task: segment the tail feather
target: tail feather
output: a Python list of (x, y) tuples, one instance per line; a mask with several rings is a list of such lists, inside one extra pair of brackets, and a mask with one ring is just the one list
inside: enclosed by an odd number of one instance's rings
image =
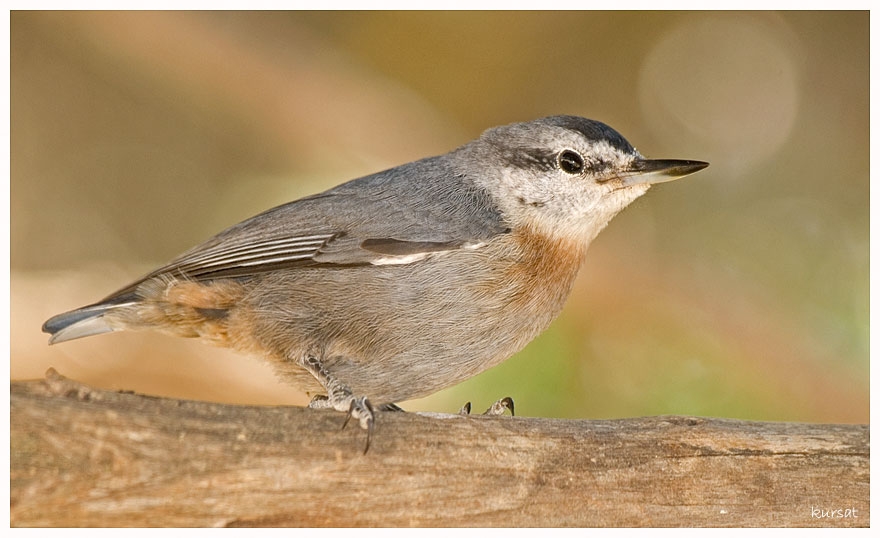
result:
[(42, 331), (50, 334), (49, 344), (53, 344), (84, 337), (109, 332), (116, 330), (107, 323), (104, 316), (108, 311), (134, 303), (128, 302), (122, 303), (114, 302), (112, 303), (99, 303), (54, 316), (45, 322), (42, 327)]

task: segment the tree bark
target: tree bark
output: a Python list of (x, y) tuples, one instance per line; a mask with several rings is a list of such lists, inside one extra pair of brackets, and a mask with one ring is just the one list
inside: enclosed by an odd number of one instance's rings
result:
[(612, 420), (572, 420), (401, 413), (379, 413), (370, 451), (364, 456), (365, 433), (353, 423), (341, 431), (342, 414), (294, 407), (254, 407), (179, 400), (92, 389), (49, 371), (45, 380), (11, 383), (10, 517), (12, 526), (785, 526), (869, 526), (869, 426), (755, 422), (675, 416)]

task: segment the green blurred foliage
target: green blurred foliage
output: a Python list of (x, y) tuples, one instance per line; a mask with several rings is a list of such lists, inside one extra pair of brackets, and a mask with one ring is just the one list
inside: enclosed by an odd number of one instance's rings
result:
[[(13, 377), (30, 375), (32, 365), (68, 363), (74, 377), (99, 339), (48, 351), (37, 328), (55, 309), (79, 306), (47, 300), (67, 289), (49, 278), (90, 273), (97, 263), (111, 263), (119, 270), (75, 300), (94, 300), (231, 224), (267, 208), (363, 174), (450, 149), (494, 125), (559, 113), (580, 114), (610, 123), (648, 156), (710, 160), (713, 166), (696, 176), (654, 189), (617, 217), (595, 242), (566, 310), (550, 329), (516, 357), (478, 377), (407, 407), (451, 411), (470, 399), (479, 411), (501, 396), (514, 396), (519, 415), (568, 417), (610, 417), (672, 413), (780, 420), (867, 422), (869, 382), (869, 17), (867, 12), (376, 12), (13, 12), (11, 16), (11, 233), (13, 312)], [(129, 360), (152, 365), (151, 346), (114, 345), (118, 360), (89, 368), (113, 372), (115, 387), (206, 398), (197, 383), (210, 384), (220, 373), (204, 371), (205, 359), (192, 359), (193, 373), (168, 374), (184, 362), (154, 366), (168, 386), (144, 385), (115, 366)], [(41, 277), (50, 293), (32, 292)]]

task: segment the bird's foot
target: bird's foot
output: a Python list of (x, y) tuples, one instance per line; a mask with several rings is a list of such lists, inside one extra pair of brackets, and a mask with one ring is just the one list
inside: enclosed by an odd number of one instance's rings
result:
[(352, 418), (356, 420), (361, 428), (367, 431), (367, 438), (364, 450), (364, 455), (368, 451), (371, 443), (375, 422), (375, 411), (369, 400), (365, 396), (357, 397), (350, 394), (338, 394), (334, 396), (317, 396), (311, 400), (309, 407), (313, 409), (325, 409), (329, 408), (339, 411), (349, 413), (348, 414), (341, 428), (344, 429)]
[[(505, 397), (494, 402), (490, 408), (485, 411), (482, 415), (495, 416), (499, 416), (504, 414), (505, 410), (510, 410), (511, 416), (515, 416), (514, 409), (514, 403), (512, 397)], [(466, 402), (459, 411), (459, 415), (469, 415), (471, 411), (471, 402)]]

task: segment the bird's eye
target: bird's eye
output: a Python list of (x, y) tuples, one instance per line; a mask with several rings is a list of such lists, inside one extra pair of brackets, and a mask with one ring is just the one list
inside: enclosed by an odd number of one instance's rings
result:
[(575, 151), (567, 149), (559, 153), (557, 159), (559, 167), (565, 172), (569, 174), (576, 175), (582, 173), (585, 165), (583, 157)]

